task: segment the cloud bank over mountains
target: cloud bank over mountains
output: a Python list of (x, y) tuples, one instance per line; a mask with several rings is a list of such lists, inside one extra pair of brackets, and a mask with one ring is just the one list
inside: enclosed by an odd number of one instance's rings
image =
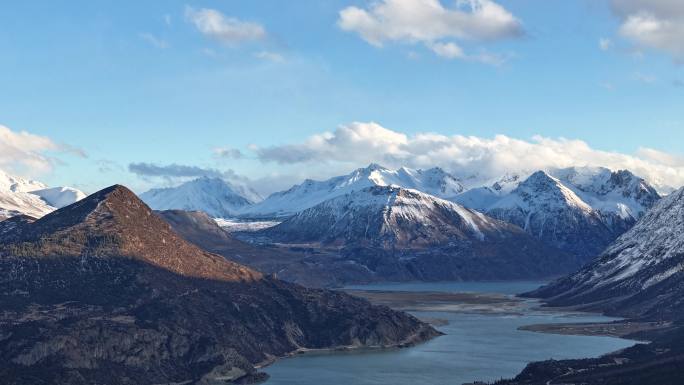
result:
[(324, 163), (345, 165), (349, 168), (377, 162), (389, 167), (406, 166), (420, 168), (439, 166), (462, 178), (477, 175), (479, 179), (497, 178), (505, 173), (577, 166), (601, 166), (613, 169), (628, 169), (648, 180), (662, 191), (668, 192), (669, 188), (684, 185), (684, 158), (647, 148), (641, 148), (634, 155), (595, 149), (582, 140), (536, 136), (529, 140), (522, 140), (499, 134), (492, 138), (457, 135), (450, 136), (431, 133), (409, 135), (386, 128), (375, 122), (355, 122), (338, 128), (333, 131), (314, 135), (301, 142), (267, 147), (254, 148), (257, 158), (266, 163), (272, 162), (282, 165), (310, 165)]
[[(468, 183), (470, 177), (474, 183), (497, 179), (506, 174), (579, 166), (607, 167), (614, 170), (627, 169), (646, 179), (661, 192), (665, 193), (684, 185), (684, 156), (664, 152), (650, 148), (641, 148), (631, 154), (595, 149), (583, 140), (537, 136), (526, 141), (501, 134), (490, 138), (473, 136), (420, 133), (410, 135), (387, 128), (375, 122), (355, 122), (338, 127), (334, 130), (313, 135), (300, 142), (261, 147), (252, 145), (244, 151), (232, 147), (214, 148), (211, 162), (202, 167), (196, 165), (135, 162), (128, 164), (128, 172), (148, 183), (164, 182), (167, 186), (199, 177), (216, 177), (240, 185), (245, 185), (265, 194), (284, 189), (306, 178), (322, 179), (346, 173), (353, 169), (377, 162), (392, 169), (404, 166), (415, 168), (428, 168), (439, 166)], [(85, 157), (84, 151), (55, 142), (51, 138), (21, 131), (16, 132), (0, 124), (0, 168), (26, 177), (51, 172), (56, 165), (62, 164), (60, 155), (69, 154)], [(240, 169), (224, 169), (225, 161), (238, 159), (242, 162), (258, 162), (250, 167), (258, 172), (247, 173)], [(113, 179), (111, 183), (121, 182)]]

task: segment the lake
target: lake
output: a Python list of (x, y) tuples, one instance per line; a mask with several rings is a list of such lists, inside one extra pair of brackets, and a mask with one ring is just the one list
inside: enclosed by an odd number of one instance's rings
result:
[[(419, 318), (448, 320), (448, 324), (436, 327), (446, 335), (411, 348), (379, 351), (312, 353), (281, 360), (264, 369), (271, 377), (265, 384), (272, 385), (440, 385), (458, 385), (476, 380), (489, 381), (516, 376), (529, 362), (543, 360), (594, 357), (633, 345), (634, 341), (608, 337), (555, 335), (516, 330), (520, 326), (543, 323), (592, 322), (607, 322), (614, 319), (597, 315), (553, 312), (535, 309), (528, 305), (522, 313), (483, 314), (454, 312), (411, 312)], [(492, 293), (513, 294), (531, 290), (540, 286), (543, 282), (452, 282), (446, 283), (421, 283), (389, 284), (349, 287), (364, 290)]]

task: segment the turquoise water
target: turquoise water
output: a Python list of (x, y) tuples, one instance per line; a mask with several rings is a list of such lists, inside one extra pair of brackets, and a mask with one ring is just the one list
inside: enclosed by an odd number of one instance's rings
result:
[[(605, 316), (553, 313), (530, 310), (523, 315), (471, 314), (440, 312), (420, 312), (417, 316), (449, 320), (449, 325), (437, 327), (446, 335), (412, 348), (383, 351), (319, 353), (309, 354), (281, 360), (264, 369), (272, 376), (265, 384), (275, 385), (456, 385), (477, 380), (491, 381), (514, 376), (522, 370), (528, 362), (549, 359), (579, 358), (597, 356), (633, 345), (633, 341), (607, 337), (567, 336), (537, 333), (517, 330), (519, 326), (540, 323), (588, 322), (611, 321)], [(373, 290), (471, 292), (501, 293), (508, 294), (530, 290), (540, 286), (540, 282), (481, 282), (477, 283), (422, 283), (358, 286), (354, 287)]]

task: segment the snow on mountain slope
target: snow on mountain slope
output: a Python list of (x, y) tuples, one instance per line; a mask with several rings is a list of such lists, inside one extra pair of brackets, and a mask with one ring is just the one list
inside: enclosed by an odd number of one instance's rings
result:
[(576, 167), (564, 169), (552, 170), (551, 174), (558, 178), (563, 183), (571, 189), (594, 209), (607, 217), (611, 215), (630, 222), (630, 226), (646, 212), (660, 197), (656, 190), (643, 179), (638, 177), (626, 170), (613, 172), (608, 169), (599, 167)]
[(600, 215), (570, 189), (564, 185), (557, 179), (542, 171), (533, 174), (512, 191), (488, 207), (485, 211), (490, 216), (519, 226), (532, 235), (548, 244), (582, 257), (593, 257), (597, 255), (617, 236), (604, 224)]
[(553, 305), (587, 305), (602, 302), (601, 309), (629, 315), (649, 315), (658, 317), (674, 312), (684, 317), (684, 187), (662, 199), (650, 210), (628, 231), (611, 244), (598, 259), (578, 272), (540, 289), (531, 295), (550, 298)]
[(449, 199), (466, 207), (480, 211), (485, 211), (492, 205), (516, 188), (520, 184), (522, 177), (520, 176), (528, 174), (507, 174), (495, 180), (487, 180), (481, 185), (476, 185)]
[(462, 192), (464, 188), (457, 179), (440, 168), (434, 168), (426, 170), (417, 170), (404, 167), (396, 170), (391, 170), (376, 164), (372, 164), (367, 167), (358, 169), (347, 175), (336, 177), (323, 181), (308, 180), (285, 191), (272, 194), (263, 201), (244, 211), (244, 215), (255, 217), (278, 217), (289, 216), (332, 198), (373, 186), (397, 186), (421, 191), (425, 193), (444, 198), (452, 197)]
[(592, 257), (597, 255), (612, 241), (631, 227), (660, 197), (654, 188), (640, 178), (627, 171), (613, 171), (598, 167), (575, 167), (537, 172), (525, 178), (511, 178), (508, 174), (498, 182), (466, 191), (451, 199), (461, 204), (523, 227), (531, 234), (554, 246), (583, 257)]
[(16, 176), (11, 175), (7, 173), (0, 169), (0, 191), (19, 192), (25, 192), (43, 189), (49, 187), (40, 182), (23, 178)]
[(498, 231), (499, 222), (492, 220), (484, 215), (451, 202), (413, 190), (409, 190), (393, 186), (374, 186), (361, 190), (352, 192), (330, 199), (297, 214), (286, 221), (266, 231), (272, 234), (282, 234), (290, 240), (303, 241), (321, 241), (325, 243), (351, 241), (375, 242), (410, 245), (444, 242), (457, 239), (472, 238), (484, 241), (485, 234)]
[[(351, 265), (361, 268), (373, 279), (393, 281), (420, 280), (430, 281), (450, 280), (524, 279), (534, 277), (547, 277), (573, 270), (580, 266), (578, 259), (542, 243), (516, 226), (492, 218), (449, 201), (413, 190), (392, 186), (374, 186), (335, 197), (298, 213), (276, 226), (253, 233), (242, 233), (249, 240), (264, 243), (277, 243), (284, 247), (295, 245), (322, 249), (321, 255), (335, 254), (335, 264)], [(344, 269), (339, 268), (340, 280), (345, 276)]]
[(55, 210), (55, 208), (49, 205), (38, 196), (29, 193), (9, 191), (4, 191), (0, 190), (0, 220), (23, 214), (35, 217), (41, 217)]
[(22, 214), (38, 218), (55, 210), (75, 202), (85, 197), (85, 194), (78, 190), (67, 187), (62, 187), (48, 188), (48, 186), (40, 182), (26, 179), (8, 174), (0, 169), (0, 220)]
[(184, 183), (177, 187), (152, 189), (140, 195), (140, 198), (152, 208), (156, 210), (171, 210), (202, 211), (213, 217), (219, 218), (232, 217), (236, 215), (246, 208), (254, 204), (255, 199), (259, 199), (258, 194), (246, 188), (230, 184), (222, 179), (216, 178), (203, 177)]
[(52, 188), (47, 188), (39, 190), (30, 191), (30, 194), (38, 196), (49, 205), (58, 209), (69, 205), (86, 197), (86, 196), (82, 191), (69, 187), (54, 187)]

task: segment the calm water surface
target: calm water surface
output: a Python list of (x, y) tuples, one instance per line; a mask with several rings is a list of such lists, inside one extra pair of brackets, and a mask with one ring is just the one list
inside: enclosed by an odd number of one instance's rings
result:
[[(281, 360), (264, 369), (272, 376), (265, 384), (276, 385), (457, 385), (476, 380), (490, 381), (513, 377), (523, 369), (528, 362), (549, 359), (561, 359), (597, 356), (633, 345), (633, 341), (607, 337), (571, 336), (545, 334), (516, 330), (520, 326), (538, 323), (592, 322), (613, 320), (603, 316), (553, 313), (530, 310), (523, 315), (471, 314), (440, 312), (419, 312), (417, 316), (449, 320), (449, 325), (437, 327), (446, 335), (412, 348), (383, 351), (332, 353), (314, 353)], [(540, 287), (541, 282), (479, 282), (475, 283), (425, 283), (389, 284), (353, 287), (368, 290), (471, 292), (514, 294)]]

